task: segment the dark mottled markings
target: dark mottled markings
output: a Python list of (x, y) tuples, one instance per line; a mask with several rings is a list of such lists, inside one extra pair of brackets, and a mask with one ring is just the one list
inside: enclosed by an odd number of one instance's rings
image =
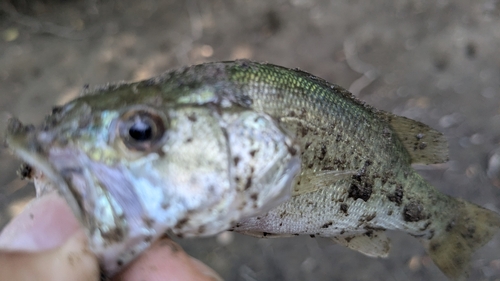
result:
[(410, 222), (416, 222), (426, 218), (423, 211), (423, 205), (418, 202), (410, 202), (404, 207), (403, 216), (405, 221)]
[(389, 201), (393, 202), (398, 206), (400, 206), (402, 203), (403, 197), (404, 195), (403, 188), (401, 185), (397, 185), (395, 189), (395, 192), (392, 194), (387, 195), (387, 197), (389, 200)]
[(421, 229), (420, 227), (420, 231), (424, 231), (428, 229), (428, 228), (431, 224), (431, 223), (429, 220)]
[(456, 224), (455, 219), (452, 219), (447, 225), (445, 229), (448, 233), (450, 231), (454, 228), (455, 224)]
[(186, 218), (182, 218), (182, 219), (178, 221), (174, 228), (179, 229), (183, 227), (188, 221), (188, 219)]
[(429, 239), (429, 240), (433, 238), (435, 234), (435, 230), (434, 229), (430, 229), (432, 230), (429, 230), (429, 236), (426, 238)]
[(262, 233), (265, 238), (267, 236), (271, 234), (267, 232), (264, 232)]
[(301, 136), (301, 137), (305, 137), (308, 133), (308, 129), (304, 126), (299, 126), (301, 127), (297, 130), (300, 132)]
[(121, 241), (125, 235), (122, 230), (123, 229), (118, 228), (114, 228), (106, 232), (102, 232), (101, 235), (105, 240), (112, 241)]
[(352, 176), (353, 181), (348, 191), (348, 198), (353, 198), (354, 200), (361, 199), (366, 202), (370, 197), (372, 193), (372, 184), (369, 180), (365, 173), (367, 169), (373, 162), (367, 159), (364, 164), (364, 165), (357, 174)]
[(333, 222), (331, 221), (329, 222), (328, 222), (321, 226), (323, 227), (320, 228), (327, 228), (333, 225)]
[(187, 139), (186, 138), (186, 143), (188, 143), (192, 142), (193, 139), (191, 137)]
[(248, 178), (247, 176), (247, 178), (244, 189), (246, 190), (250, 188), (252, 184), (252, 179), (250, 175)]
[(431, 252), (436, 252), (439, 248), (442, 245), (438, 242), (432, 242), (431, 241), (430, 246), (429, 248)]
[(253, 193), (251, 196), (251, 198), (253, 201), (257, 201), (258, 197), (258, 194), (257, 193)]
[(317, 237), (313, 234), (308, 235), (312, 238), (313, 238)]
[(325, 144), (322, 144), (321, 147), (320, 151), (320, 155), (318, 157), (319, 160), (324, 160), (325, 157), (327, 152), (327, 148)]
[(17, 171), (17, 175), (19, 176), (21, 180), (27, 179), (31, 179), (32, 173), (33, 170), (31, 166), (25, 163), (22, 163)]
[(376, 213), (372, 213), (374, 214), (367, 215), (365, 219), (366, 222), (368, 222), (372, 220), (376, 217)]
[(234, 165), (237, 166), (240, 160), (241, 159), (237, 156), (236, 155), (233, 159)]
[(196, 114), (194, 113), (191, 114), (186, 117), (188, 117), (188, 121), (189, 120), (192, 122), (196, 122), (197, 120)]
[(387, 230), (386, 228), (373, 226), (367, 225), (363, 227), (365, 228), (364, 229), (368, 231), (383, 231)]
[(124, 263), (123, 260), (119, 259), (117, 260), (117, 264), (119, 267), (123, 266)]
[[(62, 112), (63, 110), (63, 106), (56, 106), (52, 107), (51, 115), (52, 114), (58, 114)], [(84, 86), (84, 91), (86, 87), (87, 88), (90, 86), (87, 84), (85, 85)]]
[(254, 149), (255, 150), (251, 150), (249, 153), (251, 157), (254, 157), (256, 153), (258, 150)]
[(313, 142), (306, 142), (305, 147), (304, 151), (305, 150), (307, 150), (310, 146), (312, 143)]
[(297, 149), (292, 146), (287, 146), (288, 152), (293, 156), (295, 156), (297, 153)]
[(370, 197), (372, 193), (372, 186), (366, 183), (364, 184), (357, 182), (359, 183), (352, 183), (348, 191), (348, 196), (349, 198), (353, 198), (354, 200), (361, 199), (366, 202)]
[(204, 225), (200, 225), (202, 226), (199, 226), (198, 230), (198, 234), (203, 234), (205, 232), (206, 228), (206, 226)]
[(152, 228), (154, 225), (155, 220), (151, 218), (146, 218), (148, 217), (144, 218), (143, 217), (143, 222), (145, 223), (148, 228)]
[(307, 117), (307, 112), (305, 108), (303, 107), (301, 108), (300, 117), (302, 119), (306, 119)]
[(341, 204), (340, 205), (340, 211), (344, 212), (343, 213), (347, 215), (348, 209), (348, 205), (344, 203), (343, 203)]
[(286, 215), (287, 214), (286, 211), (282, 211), (284, 212), (280, 213), (280, 218), (284, 218)]
[(467, 227), (465, 235), (463, 234), (466, 238), (470, 238), (470, 239), (474, 238), (474, 234), (476, 233), (476, 227), (474, 225), (470, 225), (472, 226)]

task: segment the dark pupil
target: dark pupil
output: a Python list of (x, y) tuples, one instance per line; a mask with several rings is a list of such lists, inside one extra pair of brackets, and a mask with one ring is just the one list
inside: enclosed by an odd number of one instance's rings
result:
[(152, 137), (152, 130), (151, 125), (142, 121), (137, 121), (139, 122), (136, 122), (131, 126), (129, 130), (129, 134), (131, 138), (137, 141), (146, 141), (151, 139)]

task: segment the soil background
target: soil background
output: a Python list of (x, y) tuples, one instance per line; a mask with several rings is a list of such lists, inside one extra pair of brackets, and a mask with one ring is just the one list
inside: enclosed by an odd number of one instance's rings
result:
[[(500, 3), (495, 0), (380, 0), (370, 1), (284, 0), (262, 1), (197, 0), (179, 1), (145, 0), (141, 1), (53, 0), (0, 0), (0, 108), (3, 132), (8, 114), (17, 116), (26, 123), (39, 123), (52, 106), (66, 102), (77, 96), (84, 85), (93, 85), (122, 80), (140, 80), (179, 66), (210, 61), (246, 58), (302, 69), (347, 88), (373, 106), (421, 121), (443, 132), (450, 142), (450, 161), (444, 164), (418, 167), (419, 172), (442, 192), (468, 200), (498, 212), (500, 208)], [(429, 259), (420, 243), (411, 236), (395, 232), (390, 234), (393, 242), (390, 258), (373, 259), (334, 244), (328, 239), (304, 237), (276, 239), (258, 239), (225, 232), (214, 238), (179, 240), (187, 252), (211, 266), (228, 280), (447, 280)], [(21, 210), (34, 193), (32, 185), (15, 178), (19, 162), (3, 147), (0, 154), (0, 227)], [(471, 280), (500, 280), (500, 239), (499, 235), (475, 255), (472, 262)]]

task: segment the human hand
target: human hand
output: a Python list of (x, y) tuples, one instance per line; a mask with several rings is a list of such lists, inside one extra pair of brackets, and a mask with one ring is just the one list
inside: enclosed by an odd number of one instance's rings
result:
[[(99, 262), (87, 247), (87, 237), (64, 200), (56, 194), (50, 194), (32, 201), (24, 211), (7, 225), (0, 235), (0, 280), (10, 280), (14, 281), (27, 280), (49, 280), (53, 281), (62, 280), (100, 280)], [(204, 281), (221, 279), (214, 271), (199, 261), (189, 256), (174, 242), (167, 238), (158, 241), (122, 272), (111, 279), (124, 281), (133, 280), (183, 280)]]

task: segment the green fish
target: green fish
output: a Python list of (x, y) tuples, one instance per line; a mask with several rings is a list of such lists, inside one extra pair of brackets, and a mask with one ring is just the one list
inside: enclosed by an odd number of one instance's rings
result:
[(435, 263), (451, 280), (465, 279), (471, 254), (491, 239), (500, 227), (500, 215), (470, 203), (442, 194), (415, 172), (411, 165), (415, 163), (428, 164), (447, 162), (448, 156), (447, 142), (442, 134), (419, 122), (378, 110), (360, 101), (341, 87), (299, 70), (241, 60), (242, 61), (208, 63), (174, 70), (141, 82), (112, 84), (92, 90), (85, 90), (82, 96), (53, 111), (39, 127), (27, 126), (14, 118), (10, 120), (6, 141), (7, 145), (28, 164), (24, 169), (24, 175), (34, 180), (39, 195), (56, 189), (63, 194), (87, 231), (92, 249), (108, 274), (116, 273), (166, 231), (185, 237), (212, 235), (228, 229), (257, 237), (280, 237), (302, 235), (329, 237), (338, 243), (370, 256), (387, 257), (390, 245), (384, 230), (400, 230), (420, 239)]

